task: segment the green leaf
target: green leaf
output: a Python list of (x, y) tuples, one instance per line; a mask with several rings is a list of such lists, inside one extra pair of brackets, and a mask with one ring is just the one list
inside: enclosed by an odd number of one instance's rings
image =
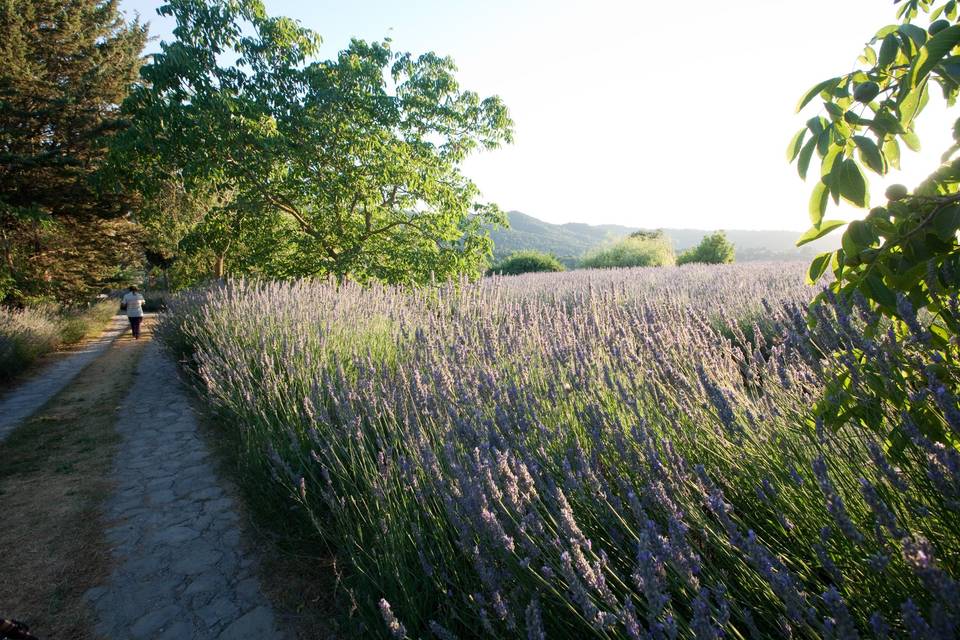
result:
[(806, 178), (810, 162), (813, 154), (817, 146), (817, 138), (812, 136), (800, 152), (797, 167), (801, 179), (805, 180)]
[(960, 205), (955, 204), (945, 208), (937, 213), (933, 221), (933, 228), (938, 237), (945, 241), (952, 242), (956, 242), (958, 229), (960, 229)]
[(920, 52), (911, 74), (911, 84), (916, 87), (922, 80), (926, 78), (929, 74), (952, 49), (960, 43), (960, 26), (954, 25), (943, 30), (930, 39)]
[(863, 136), (853, 136), (853, 140), (859, 150), (861, 161), (877, 174), (884, 175), (887, 169), (882, 153), (876, 143), (870, 138)]
[(848, 223), (838, 220), (827, 220), (821, 222), (819, 227), (815, 226), (804, 233), (796, 242), (796, 246), (799, 247), (819, 239), (825, 236), (831, 232)]
[(809, 212), (810, 218), (814, 226), (819, 226), (822, 220), (827, 207), (829, 192), (827, 185), (820, 180), (815, 187), (811, 196), (809, 207)]
[(905, 131), (898, 117), (894, 117), (887, 109), (883, 109), (875, 114), (872, 129), (881, 135), (888, 134), (903, 134)]
[[(831, 155), (833, 156), (829, 163), (830, 171), (821, 178), (830, 188), (830, 195), (833, 199), (834, 204), (840, 204), (840, 184), (843, 177), (843, 147), (832, 147), (839, 152)], [(826, 159), (823, 164), (827, 164)]]
[(838, 187), (840, 195), (849, 202), (859, 207), (864, 208), (868, 206), (868, 192), (866, 180), (858, 164), (853, 159), (845, 159), (838, 171)]
[(820, 134), (817, 139), (817, 150), (821, 157), (827, 156), (832, 142), (832, 129), (833, 125), (832, 124)]
[(883, 153), (888, 164), (899, 171), (900, 168), (900, 148), (896, 138), (890, 136), (883, 144)]
[(896, 306), (896, 296), (883, 281), (877, 273), (871, 272), (862, 282), (865, 295), (891, 311), (895, 310)]
[(844, 110), (838, 105), (832, 102), (825, 102), (824, 106), (826, 110), (830, 115), (833, 120), (836, 120), (842, 118), (844, 114)]
[(841, 196), (841, 187), (843, 167), (843, 156), (841, 147), (834, 146), (828, 157), (824, 159), (821, 171), (822, 175), (822, 180), (829, 188), (830, 194), (836, 204), (839, 205)]
[(904, 143), (913, 151), (918, 153), (921, 149), (921, 145), (920, 140), (916, 133), (909, 131), (904, 133), (900, 136)]
[(845, 258), (842, 248), (833, 253), (833, 256), (831, 260), (831, 268), (837, 276), (837, 285), (842, 275), (844, 258)]
[(825, 154), (821, 163), (821, 176), (828, 176), (833, 172), (834, 166), (838, 159), (842, 160), (843, 147), (832, 145), (828, 148), (828, 152)]
[(868, 248), (876, 241), (877, 237), (875, 233), (867, 223), (861, 220), (857, 220), (850, 223), (842, 238), (842, 247), (847, 255), (856, 255), (863, 250)]
[(892, 24), (884, 27), (877, 31), (875, 37), (879, 39), (880, 38), (884, 38), (889, 35), (896, 33), (900, 25), (897, 24)]
[(842, 79), (842, 77), (836, 77), (819, 83), (812, 88), (802, 97), (797, 106), (796, 111), (799, 112), (817, 96), (825, 91), (835, 89)]
[(899, 51), (899, 43), (896, 37), (891, 34), (887, 34), (883, 39), (879, 54), (877, 66), (881, 69), (887, 69), (894, 61)]
[(822, 116), (815, 116), (807, 121), (806, 125), (813, 135), (817, 136), (823, 132), (829, 125), (829, 121)]
[(796, 159), (802, 148), (804, 138), (808, 129), (804, 128), (799, 131), (790, 142), (787, 151), (788, 162), (792, 162)]
[(950, 342), (952, 336), (946, 328), (936, 324), (932, 324), (928, 327), (934, 339), (938, 344), (936, 346), (940, 349), (945, 349)]
[(908, 129), (916, 116), (926, 106), (929, 97), (928, 92), (928, 84), (924, 82), (910, 91), (900, 104), (900, 112), (901, 116), (900, 121), (904, 129)]
[(808, 270), (807, 283), (812, 285), (817, 283), (829, 267), (833, 252), (826, 252), (817, 256), (812, 262)]
[(912, 24), (903, 24), (898, 27), (899, 32), (909, 37), (917, 47), (923, 47), (927, 41), (928, 35), (924, 29)]

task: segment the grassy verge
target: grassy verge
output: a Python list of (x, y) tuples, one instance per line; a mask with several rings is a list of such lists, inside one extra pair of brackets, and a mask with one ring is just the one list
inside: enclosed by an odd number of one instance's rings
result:
[(29, 308), (21, 310), (0, 309), (0, 382), (8, 382), (22, 374), (43, 356), (60, 348), (77, 343), (100, 332), (117, 311), (117, 301), (107, 300), (82, 310), (70, 310), (57, 312), (44, 308)]
[(3, 608), (0, 615), (24, 620), (39, 637), (80, 639), (93, 638), (84, 593), (101, 582), (108, 576), (109, 550), (103, 537), (102, 502), (109, 493), (112, 460), (119, 439), (115, 431), (116, 409), (129, 389), (136, 365), (145, 343), (123, 338), (57, 396), (42, 411), (0, 443), (0, 497), (3, 525), (0, 529), (0, 602)]

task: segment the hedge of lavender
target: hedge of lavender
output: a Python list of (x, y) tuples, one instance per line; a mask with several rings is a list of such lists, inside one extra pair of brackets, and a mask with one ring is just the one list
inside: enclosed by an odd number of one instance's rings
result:
[[(960, 456), (955, 448), (931, 442), (889, 408), (878, 414), (876, 429), (851, 426), (829, 432), (810, 417), (821, 390), (821, 347), (848, 348), (858, 318), (823, 312), (817, 335), (809, 332), (802, 313), (815, 292), (803, 284), (803, 265), (730, 265), (530, 275), (414, 291), (323, 282), (265, 283), (241, 281), (174, 299), (158, 330), (170, 348), (191, 354), (205, 391), (241, 444), (245, 476), (314, 527), (336, 556), (353, 604), (351, 634), (419, 638), (539, 638), (956, 637), (960, 612), (956, 579), (960, 567)], [(873, 340), (871, 353), (924, 358), (923, 344), (892, 334)], [(899, 426), (911, 441), (896, 457), (876, 435)]]

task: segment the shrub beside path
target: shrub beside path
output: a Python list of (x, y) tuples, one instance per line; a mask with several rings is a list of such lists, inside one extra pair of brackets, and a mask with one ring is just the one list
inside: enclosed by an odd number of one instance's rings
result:
[(111, 321), (100, 337), (90, 341), (44, 368), (28, 380), (15, 386), (0, 398), (0, 443), (20, 424), (35, 413), (63, 389), (85, 368), (106, 351), (117, 337), (127, 330), (128, 325), (126, 317), (117, 315)]
[(284, 637), (255, 574), (255, 556), (241, 545), (239, 516), (233, 500), (213, 471), (211, 455), (200, 433), (174, 363), (155, 343), (147, 345), (129, 395), (118, 410), (118, 432), (121, 438), (114, 464), (115, 493), (106, 502), (107, 538), (114, 557), (114, 569), (107, 583), (86, 593), (98, 617), (96, 632), (109, 638), (192, 639), (248, 639)]

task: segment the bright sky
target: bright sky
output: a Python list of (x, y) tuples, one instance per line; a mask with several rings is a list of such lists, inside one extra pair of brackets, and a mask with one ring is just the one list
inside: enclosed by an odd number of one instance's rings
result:
[[(795, 115), (796, 101), (811, 85), (851, 69), (864, 44), (879, 27), (895, 21), (893, 0), (689, 0), (683, 3), (594, 0), (588, 3), (563, 0), (427, 0), (403, 2), (395, 0), (265, 0), (270, 14), (294, 17), (324, 37), (323, 57), (331, 57), (355, 36), (369, 40), (392, 37), (394, 50), (421, 53), (429, 49), (456, 59), (461, 86), (484, 95), (498, 94), (506, 101), (516, 125), (515, 144), (468, 159), (464, 171), (478, 183), (486, 199), (551, 222), (613, 223), (650, 228), (806, 229), (810, 184), (802, 183), (783, 155), (791, 137), (815, 111)], [(925, 148), (921, 154), (903, 153), (904, 171), (874, 185), (874, 202), (881, 202), (883, 183), (902, 182), (911, 187), (932, 171), (949, 142), (950, 121), (939, 99), (932, 100), (917, 127)], [(150, 21), (152, 34), (170, 40), (172, 25), (154, 13), (163, 0), (121, 0), (122, 9)], [(863, 213), (828, 211), (829, 218)]]

